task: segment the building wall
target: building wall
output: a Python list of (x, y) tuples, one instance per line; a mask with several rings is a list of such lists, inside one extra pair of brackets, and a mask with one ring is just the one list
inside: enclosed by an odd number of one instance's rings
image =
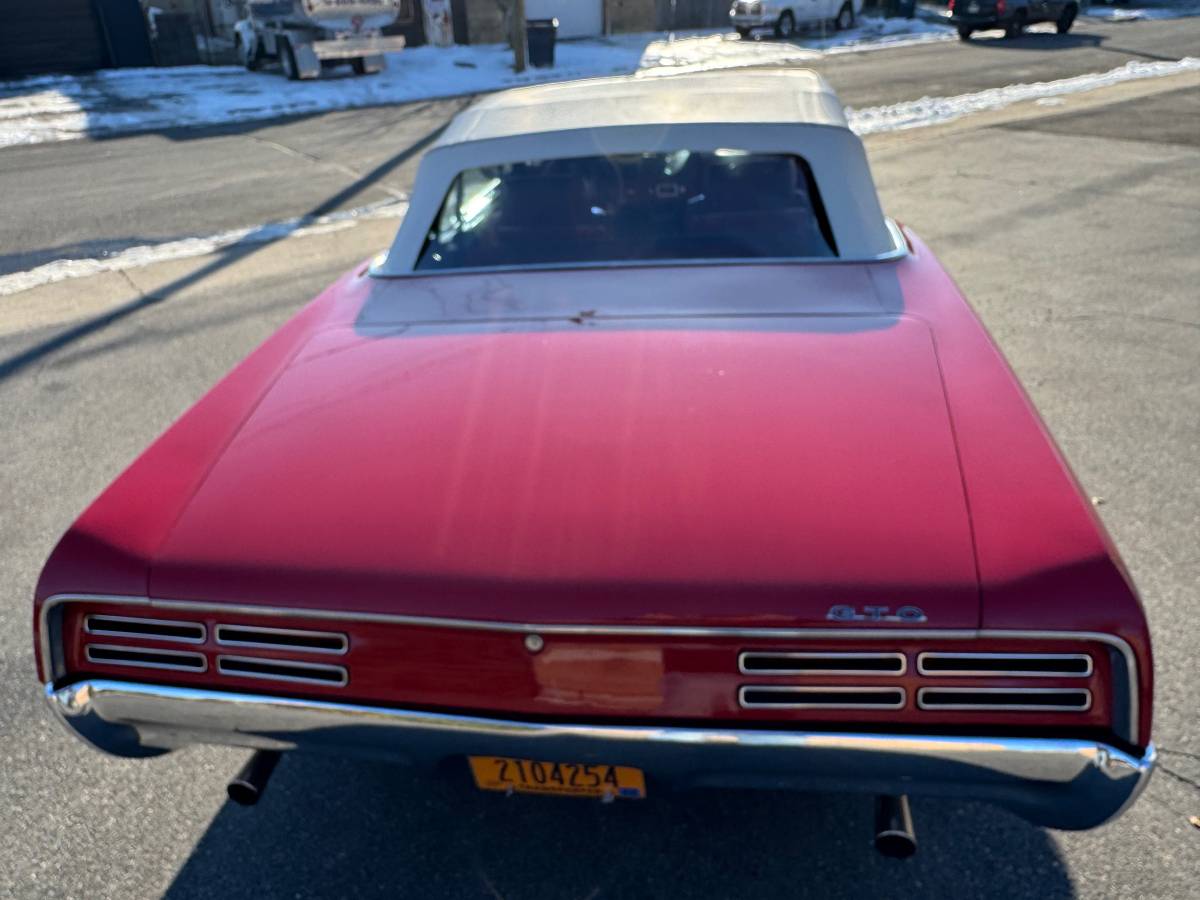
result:
[(730, 0), (656, 0), (656, 26), (658, 30), (676, 30), (700, 28), (729, 27), (729, 18)]
[(0, 28), (0, 78), (54, 72), (79, 72), (111, 67), (139, 67), (153, 65), (153, 59), (145, 22), (138, 0), (0, 0), (0, 13), (4, 14)]
[(404, 35), (407, 47), (414, 47), (423, 45), (426, 41), (424, 17), (420, 0), (402, 0), (396, 22), (382, 30), (386, 35)]
[[(466, 28), (466, 42), (473, 44), (498, 43), (506, 42), (508, 37), (505, 31), (503, 11), (497, 0), (455, 0), (455, 6), (463, 8)], [(456, 41), (462, 39), (456, 32)]]
[(90, 0), (48, 0), (38, 3), (13, 3), (5, 6), (3, 25), (0, 29), (0, 78), (48, 72), (86, 71), (101, 68), (110, 64), (109, 54), (104, 40), (103, 29), (96, 10)]
[[(456, 42), (475, 44), (507, 42), (503, 9), (511, 4), (512, 0), (451, 0)], [(602, 8), (601, 29), (611, 33), (651, 31), (656, 29), (661, 16), (658, 8), (664, 0), (558, 0), (562, 3), (594, 3)], [(553, 8), (551, 3), (534, 3), (527, 14), (532, 17), (534, 12), (544, 12), (544, 8)], [(727, 22), (728, 0), (720, 0), (719, 4), (725, 12)], [(709, 0), (678, 0), (685, 5)]]
[(595, 37), (604, 34), (604, 0), (525, 0), (526, 18), (531, 20), (557, 18), (559, 22), (558, 38), (562, 39), (567, 38)]
[(605, 9), (607, 29), (611, 33), (639, 32), (656, 30), (656, 0), (606, 0)]

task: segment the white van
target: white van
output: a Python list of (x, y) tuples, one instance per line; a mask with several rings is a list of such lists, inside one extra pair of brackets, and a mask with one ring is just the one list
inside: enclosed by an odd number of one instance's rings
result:
[(730, 14), (731, 24), (743, 38), (757, 30), (772, 29), (776, 37), (787, 38), (794, 34), (798, 26), (809, 26), (823, 22), (831, 22), (839, 30), (851, 28), (862, 8), (863, 0), (790, 0), (786, 2), (775, 2), (771, 0), (736, 0), (731, 5)]

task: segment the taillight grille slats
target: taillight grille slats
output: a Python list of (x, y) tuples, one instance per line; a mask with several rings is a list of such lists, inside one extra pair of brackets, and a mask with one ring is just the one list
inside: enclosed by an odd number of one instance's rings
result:
[(217, 659), (216, 667), (219, 674), (226, 676), (312, 684), (340, 687), (348, 683), (348, 670), (341, 666), (259, 657), (219, 655)]
[(85, 647), (85, 655), (88, 662), (99, 664), (178, 671), (203, 672), (207, 670), (207, 661), (203, 654), (195, 652), (156, 649), (128, 646), (90, 644)]
[(738, 694), (739, 705), (744, 708), (777, 709), (902, 709), (906, 701), (905, 689), (897, 687), (882, 687), (747, 685), (740, 688)]
[(1092, 697), (1090, 690), (1079, 688), (959, 688), (925, 687), (918, 690), (917, 707), (924, 710), (961, 711), (1061, 711), (1084, 712), (1090, 709)]
[[(209, 673), (210, 667), (219, 676), (341, 688), (349, 683), (348, 667), (310, 659), (315, 656), (344, 656), (350, 651), (349, 635), (339, 631), (128, 616), (96, 612), (84, 614), (80, 623), (82, 657), (89, 665), (131, 667), (197, 674)], [(163, 642), (198, 645), (189, 650), (162, 647)], [(92, 642), (92, 636), (102, 636), (109, 640)], [(209, 637), (216, 646), (217, 655), (213, 657)], [(243, 652), (220, 653), (224, 649)]]
[[(1093, 697), (1090, 685), (1042, 687), (1037, 680), (1056, 679), (1067, 682), (1092, 678), (1096, 669), (1090, 653), (1066, 653), (911, 651), (834, 651), (757, 649), (739, 651), (736, 664), (740, 675), (768, 679), (767, 683), (741, 684), (736, 695), (740, 708), (762, 710), (905, 709), (909, 692), (915, 692), (917, 710), (943, 712), (1007, 712), (1084, 713), (1092, 709)], [(916, 672), (909, 674), (909, 653), (915, 658)], [(881, 678), (902, 679), (889, 685), (875, 682)]]
[(207, 631), (203, 624), (196, 622), (99, 614), (89, 614), (84, 619), (84, 633), (101, 636), (118, 637), (198, 644), (206, 641)]
[(343, 633), (227, 624), (216, 624), (215, 629), (216, 644), (227, 646), (267, 649), (295, 652), (305, 652), (341, 655), (348, 651), (349, 643), (347, 636)]
[(1046, 653), (999, 653), (923, 652), (918, 655), (917, 668), (920, 675), (935, 677), (1003, 677), (1026, 678), (1048, 677), (1061, 678), (1087, 678), (1093, 673), (1093, 662), (1090, 654)]
[(837, 652), (745, 651), (739, 654), (739, 671), (744, 674), (763, 675), (817, 675), (824, 674), (847, 675), (900, 676), (905, 673), (907, 666), (905, 654), (898, 652)]

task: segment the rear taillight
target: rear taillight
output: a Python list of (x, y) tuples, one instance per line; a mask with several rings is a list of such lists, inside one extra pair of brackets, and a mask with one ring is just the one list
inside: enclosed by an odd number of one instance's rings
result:
[(997, 8), (996, 6), (998, 16), (1005, 16), (1007, 9), (1007, 5), (1006, 0), (997, 0)]
[(948, 5), (948, 11), (953, 13), (955, 6), (955, 0), (949, 0)]

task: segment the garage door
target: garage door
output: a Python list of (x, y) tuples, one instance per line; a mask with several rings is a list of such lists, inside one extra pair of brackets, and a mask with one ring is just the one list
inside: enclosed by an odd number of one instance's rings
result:
[(559, 22), (558, 38), (599, 36), (603, 31), (602, 0), (525, 0), (526, 19), (540, 19), (557, 18)]
[(107, 64), (107, 55), (102, 31), (91, 0), (25, 0), (25, 2), (3, 2), (3, 24), (0, 28), (0, 77), (49, 72), (84, 71), (99, 68)]

